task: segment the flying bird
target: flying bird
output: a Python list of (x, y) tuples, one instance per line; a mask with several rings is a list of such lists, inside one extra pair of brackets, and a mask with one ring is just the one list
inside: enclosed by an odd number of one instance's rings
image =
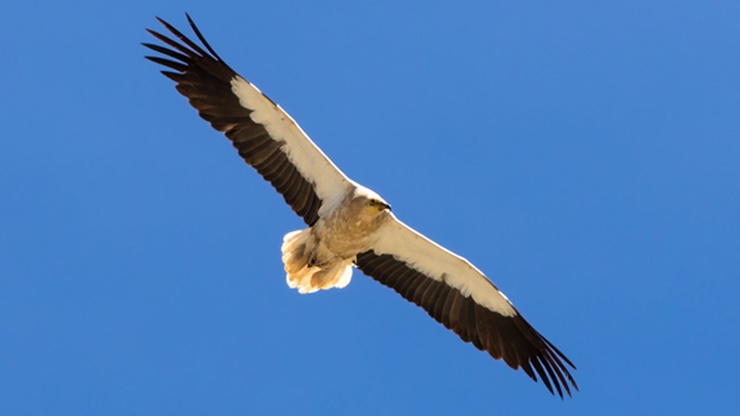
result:
[(398, 220), (385, 200), (373, 191), (355, 182), (343, 174), (284, 110), (226, 64), (210, 46), (190, 17), (185, 15), (201, 46), (194, 42), (164, 20), (157, 18), (177, 40), (152, 30), (146, 30), (166, 46), (147, 43), (142, 45), (164, 56), (150, 56), (146, 58), (167, 68), (162, 73), (176, 83), (176, 88), (214, 129), (225, 133), (242, 158), (278, 191), (309, 227), (285, 235), (281, 249), (288, 285), (302, 293), (344, 287), (351, 281), (353, 266), (417, 305), (465, 341), (516, 369), (520, 368), (535, 381), (539, 378), (551, 393), (571, 395), (571, 388), (579, 390), (567, 367), (575, 368), (571, 361), (527, 322), (508, 299), (484, 274), (465, 259), (442, 247)]

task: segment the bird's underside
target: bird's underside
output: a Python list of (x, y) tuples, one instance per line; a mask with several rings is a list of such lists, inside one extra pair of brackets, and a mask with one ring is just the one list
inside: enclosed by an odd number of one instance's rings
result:
[(364, 273), (422, 308), (432, 317), (466, 341), (515, 369), (520, 368), (535, 381), (541, 380), (551, 393), (571, 395), (571, 388), (578, 388), (568, 368), (576, 368), (561, 352), (530, 325), (499, 290), (481, 272), (465, 259), (445, 249), (404, 224), (393, 215), (388, 204), (374, 192), (353, 182), (332, 163), (286, 112), (228, 66), (214, 51), (188, 16), (188, 22), (202, 45), (197, 44), (163, 20), (158, 19), (177, 40), (152, 30), (148, 31), (166, 46), (144, 43), (147, 47), (163, 55), (146, 57), (166, 68), (161, 72), (176, 83), (176, 88), (213, 128), (224, 133), (244, 160), (276, 189), (290, 206), (309, 225), (306, 229), (288, 233), (283, 241), (282, 256), (289, 286), (305, 293), (348, 285), (354, 265)]
[(319, 290), (345, 287), (351, 281), (352, 267), (358, 254), (371, 249), (386, 223), (393, 220), (390, 210), (390, 206), (371, 190), (358, 185), (351, 185), (342, 199), (327, 210), (314, 225), (306, 229), (292, 232), (285, 236), (281, 249), (288, 285), (292, 288), (297, 288), (301, 294), (312, 293)]

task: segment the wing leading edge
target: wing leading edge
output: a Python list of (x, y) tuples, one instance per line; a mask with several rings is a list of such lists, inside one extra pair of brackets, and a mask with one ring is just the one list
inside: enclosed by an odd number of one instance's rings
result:
[(461, 339), (488, 353), (495, 359), (502, 359), (513, 369), (520, 368), (535, 381), (539, 377), (552, 394), (555, 389), (561, 398), (564, 392), (571, 396), (569, 384), (577, 391), (577, 385), (566, 365), (575, 368), (571, 361), (527, 322), (501, 292), (482, 273), (466, 260), (438, 245), (393, 217), (394, 221), (383, 227), (381, 236), (372, 249), (357, 256), (356, 265), (365, 274), (394, 290), (409, 301), (424, 309), (430, 316), (459, 335)]
[(205, 50), (162, 19), (157, 18), (180, 42), (152, 30), (147, 31), (169, 47), (147, 43), (143, 45), (165, 56), (147, 56), (146, 58), (167, 68), (161, 72), (177, 83), (176, 88), (212, 127), (225, 133), (244, 160), (272, 184), (296, 213), (310, 226), (317, 221), (321, 213), (321, 208), (335, 202), (352, 183), (323, 153), (309, 138), (292, 118), (253, 85), (240, 76), (223, 61), (209, 45), (188, 15), (191, 28), (203, 45)]

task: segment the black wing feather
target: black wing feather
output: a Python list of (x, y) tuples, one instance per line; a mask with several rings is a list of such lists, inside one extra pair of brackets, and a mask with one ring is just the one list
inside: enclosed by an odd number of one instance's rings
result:
[(190, 104), (198, 110), (200, 116), (211, 124), (214, 129), (224, 132), (244, 160), (253, 167), (280, 192), (285, 200), (298, 215), (311, 227), (318, 219), (318, 212), (322, 202), (314, 190), (313, 184), (303, 177), (281, 148), (282, 143), (271, 137), (263, 125), (254, 122), (250, 117), (252, 111), (240, 105), (238, 97), (232, 93), (231, 81), (239, 75), (227, 65), (210, 46), (189, 16), (188, 21), (203, 48), (162, 19), (157, 18), (180, 42), (152, 30), (147, 31), (168, 47), (143, 42), (144, 46), (167, 57), (147, 56), (146, 58), (168, 69), (161, 72), (177, 83), (176, 89), (189, 99)]
[(373, 250), (357, 255), (356, 266), (369, 276), (399, 293), (403, 297), (421, 307), (436, 320), (459, 335), (465, 342), (472, 342), (478, 349), (488, 352), (494, 359), (502, 359), (513, 369), (520, 368), (535, 381), (539, 378), (550, 392), (563, 397), (564, 393), (571, 395), (570, 387), (579, 390), (565, 363), (574, 369), (572, 362), (540, 334), (520, 315), (504, 316), (476, 303), (471, 297), (466, 297), (458, 290), (444, 283), (430, 278), (389, 254), (378, 255)]

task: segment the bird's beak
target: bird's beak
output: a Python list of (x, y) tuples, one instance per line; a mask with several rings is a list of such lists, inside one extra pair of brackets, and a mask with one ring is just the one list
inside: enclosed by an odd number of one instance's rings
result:
[(392, 211), (392, 209), (390, 205), (386, 203), (383, 203), (382, 206), (389, 211)]

